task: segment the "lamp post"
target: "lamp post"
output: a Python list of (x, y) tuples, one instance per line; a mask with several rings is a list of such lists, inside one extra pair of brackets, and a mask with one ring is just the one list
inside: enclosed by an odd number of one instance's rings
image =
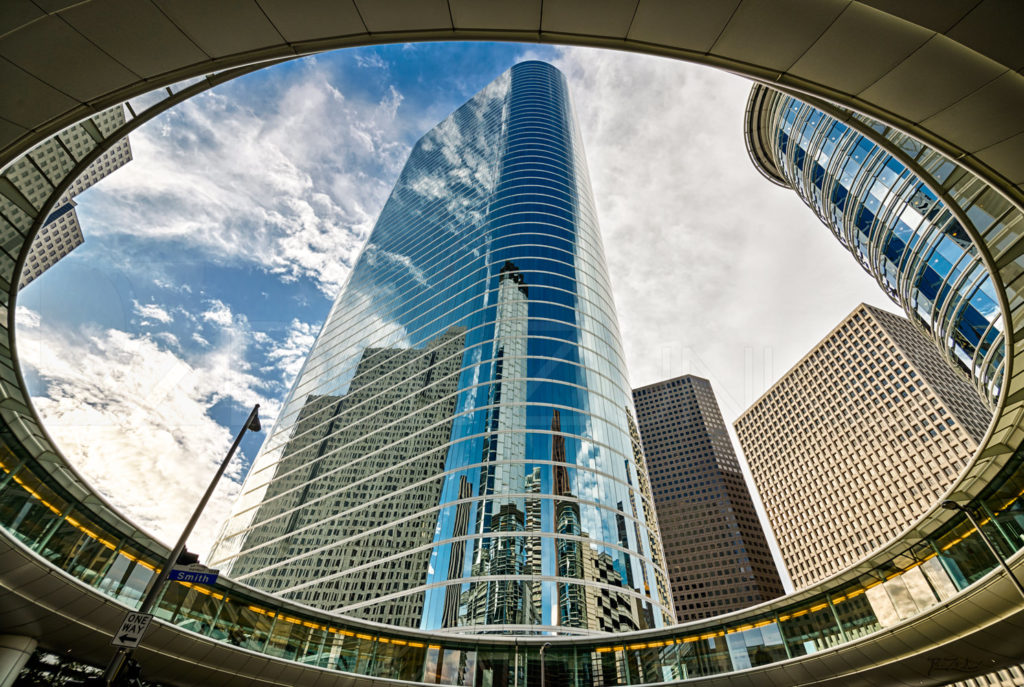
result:
[[(257, 432), (261, 430), (261, 424), (258, 415), (260, 405), (256, 404), (239, 432), (202, 498), (191, 516), (175, 546), (161, 567), (160, 572), (150, 584), (140, 607), (137, 612), (141, 614), (149, 614), (156, 602), (167, 580), (171, 570), (183, 551), (187, 540), (208, 502), (247, 430)], [(103, 677), (103, 685), (112, 685), (121, 669), (133, 653), (133, 649), (119, 648), (108, 665)]]
[(950, 500), (942, 502), (941, 506), (948, 510), (954, 510), (963, 513), (978, 532), (982, 540), (990, 552), (1004, 569), (1012, 582), (1024, 598), (1024, 586), (1021, 582), (1014, 574), (1003, 557), (994, 546), (991, 541), (982, 529), (980, 524), (971, 512), (969, 508), (957, 502)]
[(545, 667), (545, 651), (551, 646), (551, 642), (545, 642), (540, 649), (539, 653), (540, 661), (540, 687), (545, 687), (545, 676), (546, 672)]

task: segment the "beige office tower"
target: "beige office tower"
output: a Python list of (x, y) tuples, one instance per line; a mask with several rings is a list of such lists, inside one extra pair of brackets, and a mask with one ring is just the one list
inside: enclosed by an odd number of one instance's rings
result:
[[(32, 243), (21, 278), (20, 289), (26, 286), (84, 241), (73, 198), (131, 160), (132, 154), (128, 138), (124, 137), (89, 165), (86, 169), (59, 198)], [(13, 165), (11, 174), (20, 180), (19, 187), (21, 191), (15, 205), (21, 205), (26, 209), (42, 206), (54, 190), (53, 185), (41, 171), (44, 165), (53, 165), (63, 161), (70, 168), (69, 152), (79, 159), (92, 147), (97, 139), (107, 135), (125, 123), (123, 106), (118, 105), (85, 122), (72, 126), (57, 136), (42, 143)], [(20, 237), (0, 237), (0, 244), (5, 250), (9, 241), (20, 242)]]
[(937, 501), (970, 459), (989, 424), (990, 414), (972, 387), (943, 361), (933, 343), (905, 318), (861, 304), (737, 420), (734, 425), (794, 585), (799, 589), (841, 571), (899, 533)]

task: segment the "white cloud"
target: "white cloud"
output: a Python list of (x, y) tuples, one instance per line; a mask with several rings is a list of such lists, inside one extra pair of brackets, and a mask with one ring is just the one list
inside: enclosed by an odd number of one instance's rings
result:
[(170, 332), (165, 331), (156, 333), (152, 336), (157, 339), (164, 342), (169, 348), (181, 350), (180, 341), (177, 336)]
[(164, 277), (158, 276), (153, 278), (154, 285), (162, 289), (175, 290), (184, 293), (192, 293), (191, 287), (186, 283), (178, 284)]
[(170, 323), (173, 319), (172, 315), (164, 308), (156, 304), (148, 304), (144, 305), (133, 299), (133, 309), (135, 314), (146, 320), (154, 320), (163, 323)]
[(204, 320), (223, 327), (231, 327), (234, 322), (234, 317), (230, 308), (223, 302), (217, 299), (213, 299), (207, 302), (208, 308), (199, 315)]
[(32, 310), (23, 306), (17, 306), (16, 311), (16, 322), (18, 327), (33, 328), (39, 327), (41, 323), (41, 318), (39, 314)]
[(83, 221), (93, 233), (143, 233), (158, 239), (188, 241), (191, 249), (219, 262), (254, 264), (286, 280), (309, 277), (328, 295), (333, 295), (344, 281), (389, 192), (408, 150), (405, 120), (396, 116), (403, 98), (393, 87), (377, 102), (366, 103), (347, 98), (331, 83), (328, 72), (313, 59), (294, 66), (289, 78), (253, 95), (227, 97), (219, 92), (205, 93), (175, 108), (156, 122), (132, 134), (134, 162), (95, 190)]
[(387, 69), (388, 65), (379, 55), (375, 53), (369, 54), (357, 54), (355, 57), (358, 66), (365, 68)]
[(286, 340), (267, 354), (268, 358), (281, 373), (282, 377), (286, 384), (290, 385), (297, 376), (310, 350), (318, 332), (317, 325), (302, 322), (296, 319), (292, 323)]
[[(45, 393), (33, 399), (47, 428), (69, 461), (108, 499), (136, 523), (167, 543), (173, 543), (231, 443), (234, 430), (219, 425), (206, 413), (209, 407), (225, 399), (245, 408), (261, 397), (261, 385), (232, 345), (218, 348), (192, 362), (161, 348), (154, 339), (111, 329), (76, 334), (36, 324), (39, 315), (27, 310), (21, 323), (32, 326), (19, 334), (20, 361), (43, 378)], [(237, 457), (190, 540), (191, 550), (206, 552), (238, 492), (242, 457)], [(239, 425), (243, 418), (241, 409), (232, 422)]]

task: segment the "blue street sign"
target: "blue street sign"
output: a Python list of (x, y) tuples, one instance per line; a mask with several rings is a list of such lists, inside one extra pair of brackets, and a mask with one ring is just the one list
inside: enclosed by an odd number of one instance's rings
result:
[(169, 580), (174, 581), (188, 582), (194, 584), (211, 585), (215, 584), (218, 578), (218, 571), (211, 571), (207, 572), (199, 571), (193, 571), (185, 569), (172, 569), (169, 575)]

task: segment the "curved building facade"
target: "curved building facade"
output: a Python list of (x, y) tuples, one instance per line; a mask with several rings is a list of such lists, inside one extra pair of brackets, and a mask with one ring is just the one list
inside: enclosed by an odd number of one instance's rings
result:
[(631, 396), (583, 152), (564, 78), (550, 65), (526, 61), (500, 77), (419, 140), (246, 480), (241, 496), (211, 558), (236, 579), (305, 604), (376, 621), (449, 632), (597, 632), (658, 627), (673, 616), (643, 457), (633, 427)]
[[(1020, 218), (1001, 194), (942, 155), (897, 130), (856, 114), (844, 123), (797, 99), (761, 85), (755, 85), (749, 98), (745, 131), (751, 157), (758, 169), (773, 182), (792, 188), (910, 318), (938, 342), (949, 362), (964, 371), (990, 406), (995, 406), (1003, 377), (1005, 328), (994, 283), (963, 223), (970, 223), (981, 236), (1013, 236), (1012, 223)], [(881, 139), (903, 154), (887, 152)]]

